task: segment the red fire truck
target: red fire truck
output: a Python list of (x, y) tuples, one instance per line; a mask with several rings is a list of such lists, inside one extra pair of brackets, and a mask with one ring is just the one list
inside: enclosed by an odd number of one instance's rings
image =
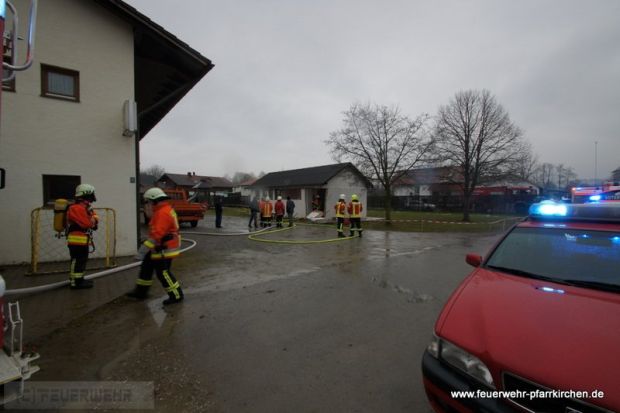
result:
[(588, 202), (590, 197), (599, 194), (603, 191), (601, 187), (572, 187), (571, 190), (571, 203), (575, 204)]
[(603, 199), (610, 200), (614, 200), (615, 195), (620, 189), (620, 183), (616, 182), (605, 182), (602, 186), (594, 187), (573, 187), (571, 190), (571, 203), (585, 203), (594, 201), (595, 202)]
[[(39, 354), (24, 352), (22, 343), (23, 337), (23, 323), (18, 302), (3, 302), (6, 289), (4, 280), (0, 274), (0, 322), (2, 326), (0, 330), (0, 387), (2, 394), (0, 398), (0, 405), (22, 396), (24, 389), (24, 381), (30, 379), (31, 375), (39, 370), (38, 366), (30, 365), (33, 361), (39, 358)], [(17, 64), (18, 49), (16, 45), (18, 17), (17, 10), (10, 1), (0, 0), (0, 32), (3, 36), (3, 52), (0, 56), (0, 74), (3, 83), (10, 82), (18, 71), (25, 70), (32, 64), (37, 4), (37, 0), (31, 0), (28, 27), (28, 36), (27, 55), (23, 64)], [(6, 171), (0, 167), (0, 189), (4, 188)], [(5, 34), (5, 19), (10, 18), (10, 29)], [(0, 89), (0, 114), (1, 110), (1, 87)], [(10, 56), (5, 62), (5, 56)]]

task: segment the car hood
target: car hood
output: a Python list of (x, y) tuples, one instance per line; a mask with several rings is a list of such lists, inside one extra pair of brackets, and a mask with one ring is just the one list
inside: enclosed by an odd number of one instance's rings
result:
[[(551, 389), (585, 391), (599, 390), (605, 392), (605, 398), (595, 403), (615, 410), (620, 409), (620, 358), (618, 354), (620, 347), (620, 294), (568, 286), (500, 273), (479, 268), (472, 273), (450, 299), (437, 323), (436, 329), (438, 335), (479, 357), (490, 369), (496, 384), (500, 387), (502, 372), (510, 372)], [(564, 293), (543, 291), (542, 287), (561, 289)]]

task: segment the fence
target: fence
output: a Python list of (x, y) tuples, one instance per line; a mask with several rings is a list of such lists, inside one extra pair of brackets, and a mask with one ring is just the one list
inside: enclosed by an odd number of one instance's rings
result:
[(414, 232), (479, 232), (500, 233), (505, 231), (513, 225), (523, 219), (523, 217), (509, 217), (504, 219), (500, 219), (493, 221), (471, 222), (430, 220), (424, 219), (396, 219), (388, 220), (382, 219), (370, 220), (365, 223), (366, 227), (375, 229), (379, 228), (386, 229), (385, 224), (396, 224), (389, 229)]
[[(39, 274), (68, 271), (69, 254), (65, 234), (59, 234), (54, 231), (54, 210), (49, 208), (36, 208), (31, 213), (31, 259), (30, 274)], [(94, 208), (99, 218), (98, 230), (93, 232), (92, 238), (94, 250), (89, 257), (96, 259), (89, 262), (89, 270), (92, 265), (109, 268), (116, 265), (116, 212), (110, 208)]]
[[(533, 203), (535, 199), (534, 195), (522, 196), (503, 195), (505, 196), (476, 196), (472, 197), (470, 207), (470, 212), (493, 214), (509, 214), (526, 215), (529, 207)], [(431, 196), (391, 196), (390, 201), (391, 209), (396, 211), (419, 210), (431, 209), (449, 212), (453, 212), (462, 211), (464, 206), (462, 196), (450, 195), (452, 196), (436, 195)], [(368, 208), (385, 209), (386, 197), (379, 195), (369, 195), (367, 199)], [(425, 204), (433, 204), (432, 208)]]

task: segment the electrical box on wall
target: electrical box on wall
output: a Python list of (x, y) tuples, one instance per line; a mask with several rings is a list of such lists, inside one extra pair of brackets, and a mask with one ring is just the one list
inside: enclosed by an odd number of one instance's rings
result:
[(135, 136), (137, 129), (138, 122), (137, 117), (137, 103), (133, 100), (129, 99), (124, 102), (123, 107), (123, 136), (130, 137)]

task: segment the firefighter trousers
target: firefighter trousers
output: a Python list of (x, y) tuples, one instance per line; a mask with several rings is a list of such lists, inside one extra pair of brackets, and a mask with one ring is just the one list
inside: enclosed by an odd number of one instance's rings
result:
[(362, 237), (361, 218), (350, 218), (351, 225), (350, 230), (350, 236), (354, 236), (357, 231), (359, 237)]
[(337, 217), (337, 227), (338, 237), (344, 237), (344, 217)]
[(89, 245), (69, 245), (70, 259), (71, 257), (69, 275), (70, 281), (70, 285), (75, 287), (77, 283), (78, 284), (83, 281), (84, 276), (89, 254)]
[(171, 271), (172, 259), (161, 259), (153, 260), (149, 252), (142, 262), (139, 277), (136, 282), (137, 286), (136, 290), (141, 292), (145, 297), (148, 290), (153, 283), (152, 277), (154, 272), (165, 290), (171, 299), (177, 301), (183, 299), (183, 293), (181, 289), (180, 284)]

